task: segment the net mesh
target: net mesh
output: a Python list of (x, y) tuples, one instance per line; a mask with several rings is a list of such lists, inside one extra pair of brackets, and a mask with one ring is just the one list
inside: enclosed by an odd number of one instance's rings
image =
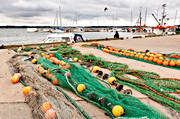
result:
[[(176, 93), (180, 88), (180, 83), (179, 79), (161, 79), (157, 73), (141, 71), (139, 70), (129, 69), (126, 64), (109, 62), (105, 61), (101, 58), (96, 57), (92, 54), (88, 55), (83, 55), (77, 50), (73, 49), (69, 45), (62, 44), (58, 46), (52, 48), (49, 50), (54, 51), (54, 55), (58, 60), (63, 61), (71, 66), (70, 70), (61, 67), (52, 62), (48, 59), (39, 55), (45, 47), (37, 51), (37, 50), (32, 48), (28, 51), (34, 51), (38, 54), (36, 56), (38, 65), (36, 66), (38, 71), (42, 76), (46, 78), (54, 84), (70, 90), (82, 98), (102, 109), (107, 112), (108, 115), (114, 118), (112, 112), (112, 107), (116, 105), (120, 105), (124, 108), (125, 112), (121, 117), (125, 118), (139, 118), (143, 117), (152, 118), (167, 118), (166, 116), (153, 109), (149, 106), (142, 103), (136, 98), (129, 95), (121, 94), (114, 90), (108, 85), (106, 83), (102, 84), (102, 81), (97, 78), (93, 76), (87, 71), (83, 65), (92, 65), (97, 66), (111, 70), (111, 75), (117, 78), (117, 82), (121, 84), (127, 85), (148, 96), (154, 100), (175, 110), (180, 112), (180, 99), (177, 98), (169, 93)], [(72, 58), (76, 57), (80, 60), (82, 65), (72, 63), (67, 60), (64, 60), (64, 57)], [(77, 91), (77, 86), (80, 84), (84, 84), (87, 88), (81, 93)], [(138, 79), (132, 79), (124, 75), (125, 74), (134, 76)], [(67, 77), (65, 74), (68, 72), (72, 73), (70, 77)], [(39, 69), (41, 66), (44, 70), (42, 73)]]

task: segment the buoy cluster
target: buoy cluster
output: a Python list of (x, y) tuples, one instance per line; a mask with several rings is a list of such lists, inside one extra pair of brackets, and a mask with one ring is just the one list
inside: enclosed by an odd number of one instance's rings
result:
[[(103, 80), (108, 79), (109, 84), (114, 85), (116, 86), (116, 90), (119, 91), (123, 90), (123, 85), (118, 85), (116, 81), (116, 78), (114, 77), (109, 77), (109, 75), (108, 74), (104, 74), (103, 79)], [(118, 105), (111, 107), (112, 110), (112, 114), (116, 117), (120, 116), (124, 114), (124, 110), (122, 106)], [(100, 68), (98, 66), (94, 66), (92, 69), (93, 74), (94, 73), (98, 73), (103, 71), (100, 71)], [(103, 74), (102, 72), (101, 74)]]
[(43, 58), (48, 59), (50, 62), (60, 66), (61, 68), (66, 69), (70, 69), (71, 67), (69, 64), (63, 61), (58, 60), (53, 54), (48, 54), (50, 55), (44, 55)]
[[(22, 76), (20, 73), (16, 73), (10, 78), (12, 79), (10, 79), (13, 84), (15, 84), (19, 82), (21, 80)], [(22, 92), (23, 92), (24, 95), (27, 95), (32, 89), (32, 87), (28, 86), (26, 87), (24, 87)]]
[(59, 84), (58, 83), (58, 81), (56, 77), (53, 73), (51, 73), (47, 70), (42, 67), (42, 64), (38, 64), (37, 66), (36, 64), (36, 71), (37, 71), (42, 75), (46, 76), (47, 78), (51, 79), (51, 82), (55, 85)]
[(90, 43), (82, 46), (92, 46), (101, 47), (102, 51), (108, 53), (113, 54), (119, 56), (124, 56), (126, 57), (135, 59), (143, 61), (143, 60), (149, 62), (154, 63), (165, 66), (176, 67), (180, 67), (180, 60), (177, 60), (177, 55), (175, 59), (172, 59), (172, 56), (171, 59), (167, 58), (169, 57), (160, 53), (150, 52), (149, 51), (149, 50), (144, 51), (140, 51), (129, 49), (121, 49), (113, 48), (109, 46), (104, 46), (98, 43)]

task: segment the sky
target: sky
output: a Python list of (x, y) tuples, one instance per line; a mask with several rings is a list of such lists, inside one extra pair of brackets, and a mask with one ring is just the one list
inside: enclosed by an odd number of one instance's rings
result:
[[(142, 11), (142, 24), (145, 24), (149, 26), (154, 26), (158, 24), (152, 16), (153, 12), (159, 20), (162, 13), (162, 4), (165, 3), (167, 4), (166, 13), (167, 11), (167, 18), (171, 18), (166, 24), (169, 25), (180, 24), (180, 0), (0, 0), (0, 25), (53, 25), (56, 17), (56, 13), (61, 14), (62, 18), (62, 25), (65, 26), (103, 26), (114, 25), (119, 26), (132, 25), (136, 25), (139, 17), (140, 7)], [(61, 8), (61, 12), (57, 12), (59, 9), (59, 5)], [(146, 11), (147, 8), (147, 16), (145, 21)], [(106, 8), (109, 10), (104, 11), (104, 8)], [(176, 16), (176, 21), (175, 19)]]

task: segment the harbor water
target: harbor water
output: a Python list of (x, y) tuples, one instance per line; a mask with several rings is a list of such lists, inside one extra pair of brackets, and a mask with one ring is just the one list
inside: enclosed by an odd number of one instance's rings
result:
[[(28, 44), (39, 43), (43, 43), (43, 41), (48, 37), (46, 36), (52, 33), (47, 32), (27, 32), (27, 30), (23, 28), (0, 28), (0, 45), (19, 45)], [(82, 32), (84, 33), (79, 33), (85, 38), (89, 40), (90, 39), (98, 39), (109, 38), (113, 38), (115, 33), (113, 32)], [(121, 32), (119, 32), (120, 37), (131, 37), (131, 33)]]

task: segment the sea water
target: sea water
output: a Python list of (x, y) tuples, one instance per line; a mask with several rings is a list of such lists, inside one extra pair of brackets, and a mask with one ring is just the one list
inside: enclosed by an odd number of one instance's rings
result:
[[(28, 31), (24, 28), (0, 28), (0, 45), (17, 45), (30, 44), (39, 43), (43, 43), (43, 41), (48, 37), (46, 36), (53, 33), (45, 32), (26, 32)], [(84, 33), (80, 33), (84, 38), (89, 40), (90, 39), (98, 39), (109, 38), (113, 38), (115, 33), (113, 32), (82, 32)], [(119, 32), (120, 37), (123, 37), (128, 38), (126, 37), (131, 37), (131, 33), (121, 32)]]

